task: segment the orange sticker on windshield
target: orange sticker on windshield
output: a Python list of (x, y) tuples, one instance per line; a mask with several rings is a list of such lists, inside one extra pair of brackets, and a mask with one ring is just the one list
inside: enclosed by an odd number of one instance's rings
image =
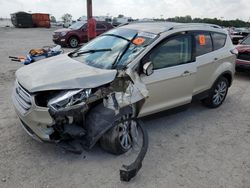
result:
[(199, 44), (202, 46), (206, 45), (206, 40), (205, 35), (199, 35)]
[(144, 43), (145, 41), (145, 39), (140, 37), (138, 38), (137, 38), (133, 40), (133, 44), (138, 45), (140, 45)]

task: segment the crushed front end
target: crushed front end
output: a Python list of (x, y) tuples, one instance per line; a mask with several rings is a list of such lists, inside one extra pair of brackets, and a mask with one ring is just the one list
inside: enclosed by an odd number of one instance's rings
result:
[[(136, 114), (144, 102), (148, 94), (146, 87), (141, 81), (139, 75), (135, 74), (131, 75), (132, 71), (128, 69), (127, 72), (123, 71), (119, 72), (116, 78), (111, 82), (95, 88), (81, 89), (57, 90), (42, 91), (31, 93), (27, 90), (17, 81), (13, 91), (12, 98), (16, 112), (21, 121), (23, 127), (30, 136), (39, 141), (54, 142), (65, 149), (77, 153), (81, 153), (81, 149), (73, 145), (72, 142), (77, 140), (80, 145), (83, 149), (91, 149), (104, 134), (119, 124), (128, 121), (132, 121), (137, 122), (136, 118)], [(141, 166), (141, 162), (144, 157), (147, 150), (147, 142), (143, 145), (143, 150), (136, 161), (133, 165), (122, 170), (120, 175), (123, 181), (128, 181), (137, 174)], [(136, 125), (139, 127), (142, 125)]]

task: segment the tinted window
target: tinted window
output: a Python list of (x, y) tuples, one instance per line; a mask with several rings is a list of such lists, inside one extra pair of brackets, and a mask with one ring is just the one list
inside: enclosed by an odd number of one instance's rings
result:
[(214, 50), (217, 50), (223, 47), (224, 47), (226, 40), (227, 35), (218, 33), (212, 33), (213, 42), (214, 48)]
[(190, 62), (192, 58), (192, 38), (193, 37), (185, 35), (187, 36), (180, 36), (166, 41), (162, 43), (150, 53), (150, 60), (153, 64), (154, 65), (154, 69), (159, 69), (182, 64)]
[(114, 35), (118, 35), (123, 37), (129, 40), (131, 40), (137, 33), (137, 31), (135, 30), (129, 29), (119, 28), (115, 28), (117, 29), (112, 29), (105, 33), (108, 35), (109, 34)]
[(76, 22), (72, 24), (69, 28), (72, 29), (79, 29), (87, 22), (83, 21), (78, 21), (80, 22)]
[(106, 27), (102, 24), (97, 23), (96, 28), (97, 29), (106, 29)]
[(209, 33), (198, 32), (200, 33), (195, 33), (196, 49), (196, 56), (200, 56), (207, 53), (211, 52), (213, 50), (211, 37)]

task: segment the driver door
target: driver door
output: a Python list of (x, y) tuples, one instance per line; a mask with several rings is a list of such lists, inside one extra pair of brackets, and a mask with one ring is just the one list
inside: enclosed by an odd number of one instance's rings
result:
[(80, 32), (78, 32), (80, 39), (82, 42), (87, 42), (88, 41), (87, 28), (87, 23), (86, 23), (81, 27)]
[(142, 75), (141, 78), (146, 85), (149, 91), (149, 97), (146, 101), (140, 113), (140, 116), (144, 116), (162, 111), (186, 104), (191, 102), (194, 85), (195, 78), (196, 74), (196, 64), (194, 55), (193, 50), (193, 39), (192, 35), (186, 34), (180, 34), (180, 35), (166, 39), (150, 51), (145, 57), (141, 63), (152, 62), (154, 68), (154, 72), (150, 76)]

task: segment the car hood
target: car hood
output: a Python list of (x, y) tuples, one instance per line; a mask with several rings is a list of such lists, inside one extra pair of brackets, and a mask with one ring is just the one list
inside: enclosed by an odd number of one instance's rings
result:
[(53, 32), (55, 33), (68, 32), (73, 30), (68, 28), (67, 28), (64, 28), (56, 30)]
[(104, 84), (111, 83), (109, 82), (113, 81), (117, 73), (117, 70), (111, 70), (101, 69), (89, 66), (83, 63), (77, 61), (69, 57), (68, 54), (63, 54), (57, 56), (42, 60), (29, 65), (23, 67), (19, 69), (16, 73), (17, 80), (24, 88), (30, 92), (35, 92), (49, 90), (77, 89), (80, 88), (94, 88)]
[(236, 47), (237, 49), (240, 53), (244, 53), (245, 52), (250, 53), (250, 45), (239, 45)]

